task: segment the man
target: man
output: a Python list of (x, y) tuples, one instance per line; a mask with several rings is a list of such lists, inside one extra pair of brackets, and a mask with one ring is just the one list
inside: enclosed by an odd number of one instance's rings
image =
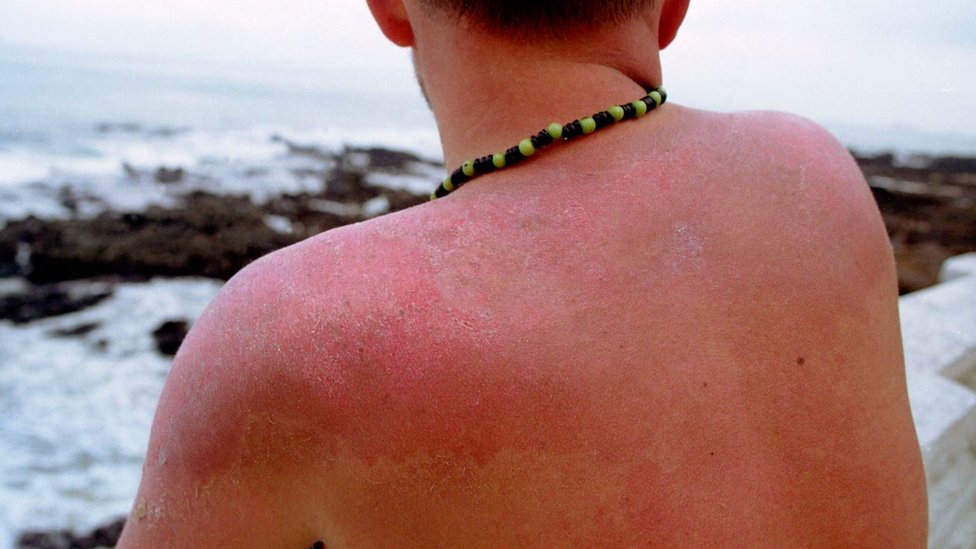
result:
[[(623, 120), (476, 179), (442, 199), (362, 224), (331, 231), (260, 260), (234, 278), (196, 325), (176, 360), (160, 403), (138, 497), (121, 547), (308, 547), (320, 539), (328, 547), (795, 547), (921, 547), (926, 543), (926, 497), (922, 468), (906, 395), (893, 263), (884, 228), (860, 173), (843, 147), (810, 121), (775, 113), (715, 114), (666, 104), (636, 120)], [(395, 43), (413, 49), (418, 77), (436, 115), (448, 166), (509, 149), (555, 120), (565, 122), (643, 97), (662, 81), (658, 52), (676, 37), (688, 0), (494, 2), (489, 0), (369, 0), (382, 31)]]

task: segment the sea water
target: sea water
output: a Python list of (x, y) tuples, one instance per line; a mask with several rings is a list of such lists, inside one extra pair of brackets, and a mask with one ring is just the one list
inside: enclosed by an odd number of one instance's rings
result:
[[(178, 279), (119, 285), (111, 298), (87, 310), (17, 326), (0, 320), (0, 547), (11, 547), (17, 535), (24, 530), (59, 530), (67, 527), (85, 531), (126, 515), (134, 499), (154, 411), (170, 362), (157, 351), (151, 334), (163, 321), (196, 319), (221, 286), (218, 281), (199, 279)], [(84, 334), (68, 336), (62, 334), (80, 331)]]
[[(66, 185), (82, 185), (91, 193), (126, 178), (125, 168), (152, 170), (162, 166), (192, 170), (205, 167), (208, 177), (234, 189), (241, 171), (266, 169), (284, 156), (286, 141), (333, 151), (345, 145), (373, 145), (415, 152), (434, 161), (441, 156), (433, 119), (415, 85), (395, 88), (364, 85), (356, 74), (328, 70), (231, 65), (209, 62), (91, 55), (23, 49), (0, 45), (0, 194), (0, 221), (33, 213), (53, 216), (59, 210), (42, 198), (44, 191)], [(271, 178), (245, 184), (258, 192), (275, 193), (276, 186), (292, 184), (287, 178)], [(19, 195), (30, 185), (38, 189), (24, 198)]]
[[(133, 177), (132, 173), (153, 173), (157, 168), (183, 169), (194, 176), (190, 183), (210, 192), (249, 194), (257, 199), (321, 187), (321, 179), (296, 177), (306, 159), (288, 154), (288, 142), (327, 154), (348, 145), (377, 146), (409, 151), (436, 162), (441, 155), (433, 121), (417, 89), (369, 89), (352, 75), (312, 70), (232, 66), (210, 63), (24, 50), (0, 45), (0, 226), (30, 214), (51, 217), (97, 213), (97, 209), (137, 209), (173, 198), (151, 178)], [(194, 278), (119, 285), (111, 298), (84, 311), (19, 325), (0, 319), (0, 549), (10, 547), (23, 530), (75, 529), (83, 532), (127, 514), (135, 496), (153, 413), (171, 361), (156, 350), (151, 332), (168, 320), (194, 321), (217, 292), (221, 282)], [(89, 211), (69, 211), (58, 196), (64, 188), (89, 199)], [(20, 290), (21, 281), (0, 279), (0, 296)]]

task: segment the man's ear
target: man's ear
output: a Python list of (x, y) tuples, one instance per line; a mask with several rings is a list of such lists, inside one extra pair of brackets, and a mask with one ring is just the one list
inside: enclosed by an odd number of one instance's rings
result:
[(660, 49), (665, 49), (675, 38), (688, 10), (690, 0), (663, 0), (663, 4), (658, 31), (659, 45)]
[(411, 47), (415, 45), (414, 33), (405, 7), (402, 0), (367, 0), (370, 11), (384, 34), (391, 42), (402, 47)]

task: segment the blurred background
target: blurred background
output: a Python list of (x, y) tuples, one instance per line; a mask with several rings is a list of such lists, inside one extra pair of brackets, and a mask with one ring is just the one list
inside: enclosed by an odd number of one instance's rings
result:
[[(132, 504), (156, 399), (179, 341), (224, 280), (253, 258), (323, 230), (420, 203), (443, 171), (436, 129), (416, 86), (408, 52), (389, 45), (374, 26), (364, 2), (329, 0), (89, 0), (4, 0), (0, 6), (0, 546), (108, 546)], [(965, 0), (859, 0), (827, 6), (819, 1), (694, 2), (679, 40), (664, 54), (665, 82), (675, 103), (711, 110), (777, 109), (806, 115), (832, 130), (855, 154), (881, 207), (898, 260), (903, 293), (933, 284), (943, 258), (976, 249), (976, 32), (976, 6)]]

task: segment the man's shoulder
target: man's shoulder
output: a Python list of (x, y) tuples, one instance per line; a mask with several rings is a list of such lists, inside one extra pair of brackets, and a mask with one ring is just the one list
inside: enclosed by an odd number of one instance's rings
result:
[[(838, 252), (838, 246), (863, 244), (876, 250), (883, 256), (890, 252), (884, 227), (872, 194), (853, 156), (831, 133), (815, 122), (797, 115), (772, 111), (753, 111), (733, 113), (714, 113), (686, 110), (672, 146), (678, 151), (670, 153), (683, 161), (669, 172), (673, 180), (685, 182), (679, 191), (684, 192), (696, 214), (715, 213), (710, 218), (720, 227), (735, 226), (737, 235), (749, 228), (753, 233), (738, 241), (753, 253), (781, 254), (783, 250), (778, 244), (804, 244), (825, 251)], [(707, 208), (712, 201), (722, 207)]]
[(679, 122), (677, 131), (684, 136), (683, 142), (699, 148), (713, 156), (724, 151), (742, 158), (742, 166), (759, 166), (763, 164), (792, 163), (799, 161), (807, 163), (818, 161), (836, 166), (855, 167), (852, 156), (840, 141), (819, 123), (800, 115), (781, 111), (762, 110), (722, 113), (681, 108), (676, 118)]
[[(423, 314), (424, 283), (415, 246), (386, 223), (366, 223), (323, 234), (260, 259), (233, 276), (194, 326), (176, 357), (157, 410), (142, 485), (128, 536), (137, 541), (152, 539), (171, 545), (215, 545), (206, 532), (220, 531), (223, 541), (269, 546), (294, 533), (296, 547), (311, 545), (297, 532), (287, 532), (284, 525), (296, 526), (295, 516), (310, 515), (304, 504), (325, 487), (309, 481), (299, 486), (286, 482), (327, 466), (334, 457), (323, 453), (359, 427), (350, 418), (370, 412), (348, 396), (367, 398), (384, 390), (371, 381), (372, 368), (382, 369), (381, 353), (410, 361), (404, 343), (421, 324), (413, 318)], [(238, 520), (255, 506), (275, 511), (254, 522)]]
[[(359, 340), (369, 335), (369, 327), (363, 324), (368, 318), (382, 319), (389, 329), (391, 319), (409, 308), (415, 317), (436, 300), (432, 238), (425, 234), (420, 207), (322, 233), (263, 257), (249, 265), (230, 280), (215, 301), (215, 312), (229, 321), (239, 318), (250, 318), (257, 327), (253, 333), (256, 343), (275, 346), (281, 352), (306, 352), (301, 342), (311, 340), (326, 341), (344, 330), (359, 330)], [(337, 341), (330, 341), (333, 355), (344, 351)]]

